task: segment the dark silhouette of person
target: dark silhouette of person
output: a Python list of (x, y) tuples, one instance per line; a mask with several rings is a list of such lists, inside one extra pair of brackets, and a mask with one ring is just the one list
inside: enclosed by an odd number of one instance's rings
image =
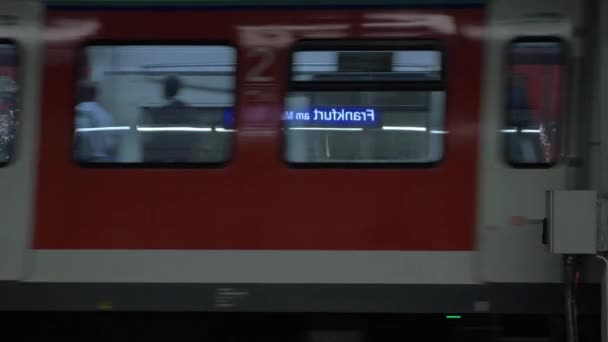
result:
[(166, 107), (184, 107), (185, 103), (178, 99), (177, 97), (183, 85), (181, 80), (175, 76), (170, 76), (165, 79), (164, 84), (163, 90), (164, 92), (164, 96), (167, 102)]
[(182, 80), (175, 76), (168, 76), (163, 80), (162, 87), (163, 95), (166, 102), (158, 107), (150, 109), (146, 112), (145, 123), (153, 126), (166, 128), (167, 130), (144, 136), (144, 162), (161, 162), (165, 163), (170, 162), (189, 162), (192, 158), (193, 133), (181, 131), (170, 131), (171, 127), (197, 126), (192, 117), (191, 110), (186, 103), (177, 98), (183, 86)]

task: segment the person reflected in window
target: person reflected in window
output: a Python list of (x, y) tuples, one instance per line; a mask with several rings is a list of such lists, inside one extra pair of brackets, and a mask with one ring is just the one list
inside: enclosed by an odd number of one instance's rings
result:
[(77, 160), (85, 162), (115, 162), (119, 146), (119, 139), (118, 132), (113, 128), (116, 126), (114, 116), (103, 108), (97, 101), (98, 93), (98, 88), (96, 83), (89, 81), (84, 81), (79, 83), (78, 88), (78, 103), (75, 108), (76, 112), (75, 125), (75, 140), (74, 153)]
[(176, 108), (185, 107), (185, 103), (178, 99), (177, 97), (183, 85), (181, 79), (175, 76), (168, 76), (164, 81), (164, 96), (167, 102), (165, 106), (171, 108)]

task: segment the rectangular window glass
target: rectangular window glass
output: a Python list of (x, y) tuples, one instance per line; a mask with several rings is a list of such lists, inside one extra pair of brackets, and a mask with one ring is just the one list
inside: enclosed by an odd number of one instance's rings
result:
[(233, 116), (236, 51), (232, 47), (221, 46), (167, 45), (96, 45), (87, 47), (83, 52), (80, 80), (77, 86), (77, 102), (75, 108), (74, 159), (82, 163), (159, 164), (208, 164), (225, 163), (230, 159), (233, 134), (235, 130)]
[(370, 45), (365, 42), (343, 44), (336, 50), (319, 51), (319, 46), (313, 44), (303, 51), (296, 49), (292, 61), (292, 72), (290, 88), (285, 104), (283, 123), (286, 138), (285, 157), (288, 162), (298, 164), (425, 164), (437, 162), (443, 158), (445, 131), (445, 93), (442, 75), (442, 53), (431, 46), (416, 46), (410, 52), (408, 42), (389, 45)]
[(561, 151), (560, 132), (560, 127), (565, 108), (564, 97), (565, 75), (565, 59), (562, 42), (556, 40), (550, 41), (529, 41), (523, 40), (512, 43), (509, 48), (508, 85), (505, 125), (501, 130), (505, 138), (505, 150), (507, 161), (515, 167), (546, 167), (554, 164), (559, 160)]
[(6, 165), (10, 162), (14, 155), (14, 150), (20, 109), (18, 91), (19, 93), (18, 58), (18, 50), (15, 44), (4, 42), (0, 42), (0, 165)]

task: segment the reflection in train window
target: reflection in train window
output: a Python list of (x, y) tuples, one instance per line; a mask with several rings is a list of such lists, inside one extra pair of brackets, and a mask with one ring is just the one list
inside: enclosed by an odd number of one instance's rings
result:
[(80, 80), (77, 86), (77, 101), (75, 108), (74, 158), (81, 163), (143, 163), (158, 164), (223, 163), (230, 159), (233, 134), (235, 130), (233, 116), (236, 53), (233, 48), (224, 46), (128, 45), (111, 46), (99, 45), (86, 47), (83, 51)]
[(18, 61), (18, 53), (17, 48), (14, 44), (4, 43), (0, 43), (0, 165), (6, 165), (14, 156), (15, 137), (18, 124), (20, 108), (18, 94), (19, 90)]
[(426, 164), (439, 161), (443, 157), (445, 130), (445, 91), (441, 73), (442, 69), (441, 52), (427, 48), (408, 51), (406, 47), (401, 50), (388, 46), (361, 49), (360, 45), (351, 48), (332, 51), (296, 51), (293, 58), (291, 82), (282, 119), (286, 138), (285, 159), (293, 164)]
[(558, 41), (515, 41), (510, 47), (508, 74), (507, 114), (504, 126), (501, 131), (505, 138), (505, 150), (507, 161), (512, 165), (525, 167), (536, 166), (540, 167), (549, 166), (557, 162), (560, 156), (560, 125), (565, 107), (563, 94), (565, 82), (565, 67), (563, 45)]

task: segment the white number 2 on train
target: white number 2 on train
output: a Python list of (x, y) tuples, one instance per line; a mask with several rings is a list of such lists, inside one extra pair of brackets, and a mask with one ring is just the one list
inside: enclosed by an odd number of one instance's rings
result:
[(251, 68), (247, 74), (246, 80), (249, 82), (272, 82), (272, 76), (264, 76), (265, 73), (275, 60), (275, 55), (273, 49), (268, 47), (254, 47), (248, 51), (248, 56), (253, 57), (258, 59), (257, 63)]

